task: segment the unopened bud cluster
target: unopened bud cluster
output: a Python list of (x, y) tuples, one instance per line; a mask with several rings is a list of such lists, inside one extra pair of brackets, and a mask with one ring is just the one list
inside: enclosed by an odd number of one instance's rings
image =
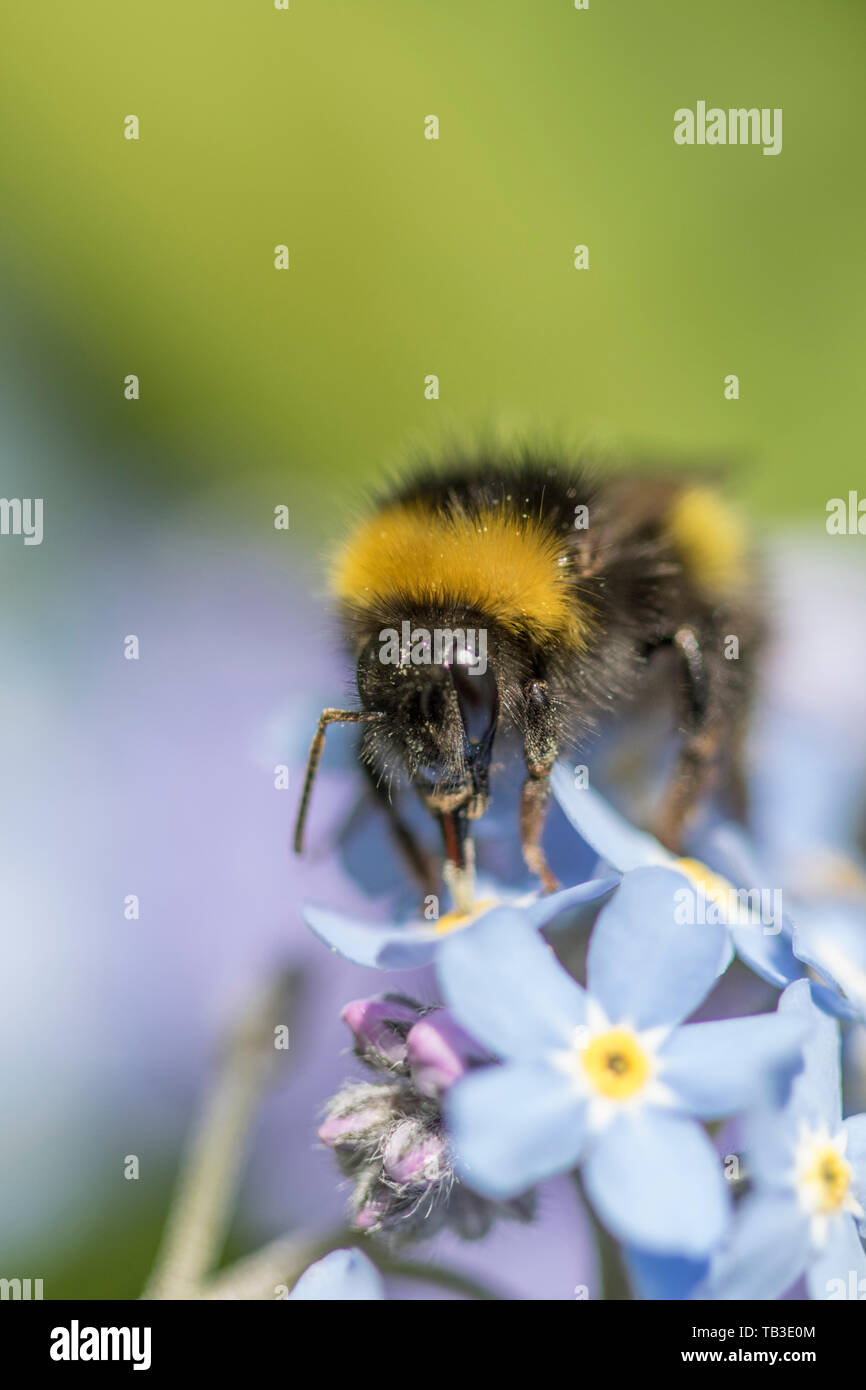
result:
[(442, 1100), (449, 1087), (473, 1066), (490, 1059), (443, 1009), (428, 1010), (404, 996), (386, 995), (352, 1002), (341, 1013), (353, 1034), (357, 1058), (385, 1080), (349, 1082), (330, 1100), (318, 1137), (333, 1150), (342, 1171), (352, 1181), (351, 1220), (355, 1229), (423, 1240), (448, 1224), (466, 1238), (482, 1237), (499, 1215), (528, 1221), (533, 1209), (531, 1196), (497, 1204), (470, 1192), (454, 1175), (442, 1113)]

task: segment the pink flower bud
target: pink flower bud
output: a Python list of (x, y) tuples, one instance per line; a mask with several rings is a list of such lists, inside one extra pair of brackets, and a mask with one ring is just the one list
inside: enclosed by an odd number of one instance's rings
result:
[(437, 1010), (414, 1024), (407, 1037), (407, 1058), (413, 1082), (419, 1092), (429, 1097), (438, 1097), (464, 1075), (471, 1062), (485, 1060), (485, 1051), (453, 1019), (445, 1010)]
[(403, 1184), (438, 1182), (447, 1166), (446, 1142), (438, 1135), (427, 1132), (414, 1120), (405, 1120), (394, 1129), (388, 1139), (383, 1156), (383, 1169), (392, 1182)]
[(384, 1200), (378, 1199), (367, 1203), (354, 1214), (351, 1221), (351, 1226), (355, 1229), (363, 1231), (375, 1230), (382, 1221), (387, 1209), (387, 1204)]
[(329, 1116), (317, 1131), (320, 1141), (332, 1147), (359, 1138), (368, 1132), (381, 1128), (385, 1116), (381, 1108), (372, 1107), (341, 1116)]
[(367, 1061), (381, 1062), (390, 1067), (400, 1066), (406, 1059), (406, 1033), (419, 1018), (420, 1010), (412, 1005), (399, 1000), (384, 996), (352, 1001), (343, 1008), (341, 1016), (353, 1033), (359, 1055)]

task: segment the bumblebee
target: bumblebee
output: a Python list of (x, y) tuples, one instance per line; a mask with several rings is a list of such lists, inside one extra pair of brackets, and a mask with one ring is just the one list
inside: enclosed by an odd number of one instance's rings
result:
[(463, 911), (471, 902), (472, 824), (488, 806), (493, 748), (509, 736), (519, 742), (525, 769), (518, 815), (523, 858), (547, 892), (558, 886), (541, 848), (551, 771), (559, 754), (585, 744), (606, 714), (618, 711), (645, 691), (658, 654), (667, 649), (680, 735), (675, 767), (656, 811), (655, 834), (677, 853), (688, 818), (722, 771), (736, 789), (736, 746), (747, 711), (759, 628), (746, 534), (715, 485), (686, 473), (624, 473), (602, 476), (535, 451), (513, 457), (480, 453), (441, 468), (426, 468), (382, 497), (349, 536), (333, 564), (332, 583), (348, 651), (355, 664), (359, 709), (324, 709), (312, 742), (295, 830), (295, 850), (301, 853), (307, 808), (329, 723), (362, 723), (359, 757), (389, 815), (398, 844), (428, 892), (438, 875), (401, 813), (397, 792), (412, 786), (440, 825), (447, 878)]

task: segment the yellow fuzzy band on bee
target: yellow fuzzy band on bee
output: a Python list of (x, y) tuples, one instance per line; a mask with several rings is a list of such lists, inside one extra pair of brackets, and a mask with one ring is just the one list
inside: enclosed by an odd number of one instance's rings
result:
[(591, 628), (591, 614), (576, 600), (566, 548), (548, 528), (534, 518), (521, 516), (506, 506), (483, 508), (471, 514), (450, 514), (415, 502), (390, 506), (360, 524), (336, 559), (331, 578), (337, 598), (358, 609), (397, 597), (417, 604), (473, 607), (509, 631), (526, 633), (540, 641), (558, 638), (579, 648), (585, 645)]
[(748, 561), (746, 537), (738, 516), (722, 497), (710, 487), (696, 486), (684, 489), (674, 500), (667, 522), (667, 533), (691, 582), (709, 597), (719, 597), (743, 586), (748, 576), (747, 567)]

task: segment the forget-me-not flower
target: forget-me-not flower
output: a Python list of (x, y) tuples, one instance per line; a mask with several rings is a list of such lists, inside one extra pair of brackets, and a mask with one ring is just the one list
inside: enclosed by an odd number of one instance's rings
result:
[[(707, 857), (712, 863), (675, 856), (650, 834), (634, 827), (593, 789), (575, 785), (571, 770), (562, 762), (555, 767), (551, 778), (554, 794), (572, 825), (605, 862), (625, 875), (639, 868), (677, 870), (703, 899), (708, 914), (728, 926), (731, 947), (757, 975), (780, 989), (803, 977), (820, 952), (796, 951), (796, 930), (780, 909), (781, 889), (771, 889), (741, 829), (727, 822), (715, 827), (707, 839)], [(844, 999), (831, 997), (838, 986), (836, 978), (828, 970), (821, 970), (832, 989), (817, 982), (813, 987), (821, 1001), (845, 1017), (856, 1012)], [(771, 906), (771, 913), (763, 912), (765, 902)], [(729, 955), (721, 960), (721, 969), (728, 963)]]
[(775, 1014), (682, 1026), (716, 982), (724, 927), (678, 923), (673, 903), (682, 877), (665, 869), (631, 871), (599, 915), (590, 939), (586, 990), (567, 974), (545, 943), (508, 909), (492, 912), (473, 931), (448, 938), (436, 963), (445, 999), (456, 1018), (504, 1064), (473, 1071), (448, 1092), (446, 1111), (457, 1171), (470, 1186), (491, 1197), (510, 1197), (553, 1173), (581, 1165), (585, 1189), (603, 1221), (616, 1236), (640, 1248), (702, 1256), (720, 1241), (729, 1217), (729, 1196), (716, 1152), (698, 1121), (734, 1113), (770, 1094), (784, 1094), (802, 1061), (800, 1046), (809, 1026), (802, 1018)]
[(866, 1298), (866, 1260), (859, 1232), (866, 1232), (866, 1113), (842, 1120), (838, 1023), (815, 1005), (805, 980), (791, 985), (783, 994), (779, 1008), (780, 1017), (806, 1024), (810, 1031), (804, 1047), (805, 1067), (794, 1082), (784, 1110), (762, 1112), (751, 1119), (747, 1160), (753, 1188), (738, 1211), (729, 1241), (713, 1262), (707, 1282), (696, 1291), (699, 1298), (776, 1298), (805, 1274), (812, 1299)]
[[(434, 960), (443, 942), (454, 932), (472, 929), (494, 910), (504, 904), (485, 890), (483, 885), (474, 913), (449, 912), (438, 919), (415, 921), (396, 926), (365, 921), (310, 904), (301, 908), (303, 919), (316, 936), (339, 955), (357, 964), (388, 970), (410, 969), (428, 964)], [(507, 905), (532, 928), (539, 930), (567, 911), (601, 898), (616, 886), (620, 876), (608, 874), (546, 896), (534, 892), (515, 899)]]

